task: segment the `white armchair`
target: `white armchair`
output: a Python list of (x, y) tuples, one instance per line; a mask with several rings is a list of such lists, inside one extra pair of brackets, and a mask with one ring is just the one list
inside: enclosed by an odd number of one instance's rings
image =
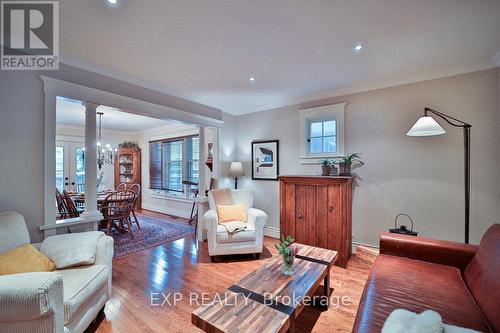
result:
[[(0, 333), (26, 333), (49, 332), (62, 333), (83, 332), (96, 317), (111, 296), (113, 245), (113, 238), (103, 235), (98, 240), (94, 265), (79, 266), (51, 272), (38, 272), (6, 275), (0, 276)], [(22, 215), (14, 212), (0, 212), (0, 253), (7, 251), (30, 242), (30, 238)], [(32, 244), (38, 249), (41, 244)]]
[(259, 257), (263, 249), (263, 230), (268, 218), (266, 213), (253, 207), (254, 197), (253, 191), (241, 189), (239, 190), (231, 190), (231, 195), (235, 204), (243, 203), (248, 208), (247, 217), (247, 228), (243, 231), (238, 232), (234, 234), (229, 234), (224, 226), (218, 225), (216, 206), (211, 191), (208, 195), (209, 205), (210, 209), (203, 215), (203, 224), (207, 231), (208, 248), (211, 258), (218, 255), (241, 254), (254, 253)]

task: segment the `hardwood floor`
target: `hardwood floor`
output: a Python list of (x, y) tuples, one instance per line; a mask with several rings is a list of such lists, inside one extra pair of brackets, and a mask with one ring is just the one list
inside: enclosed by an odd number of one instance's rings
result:
[[(189, 237), (117, 259), (113, 261), (113, 291), (111, 300), (107, 303), (104, 313), (99, 316), (96, 321), (86, 332), (202, 332), (191, 324), (191, 312), (199, 306), (196, 302), (190, 301), (190, 295), (200, 297), (206, 294), (211, 300), (217, 292), (223, 292), (232, 284), (262, 265), (264, 261), (277, 253), (274, 245), (277, 240), (266, 237), (264, 241), (265, 250), (260, 260), (255, 260), (253, 256), (232, 256), (218, 258), (216, 262), (212, 263), (208, 254), (207, 243), (200, 243), (199, 248), (193, 238)], [(351, 332), (360, 297), (370, 269), (369, 265), (351, 258), (346, 270), (334, 265), (331, 272), (332, 304), (339, 304), (338, 308), (323, 310), (313, 307), (306, 307), (297, 320), (297, 332)], [(166, 296), (170, 293), (178, 293), (184, 297), (174, 305), (173, 294), (167, 298), (172, 305), (166, 303), (161, 307), (159, 303), (165, 300), (160, 292)], [(186, 223), (186, 220), (152, 212), (142, 211), (143, 214)], [(320, 286), (318, 293), (323, 292)]]

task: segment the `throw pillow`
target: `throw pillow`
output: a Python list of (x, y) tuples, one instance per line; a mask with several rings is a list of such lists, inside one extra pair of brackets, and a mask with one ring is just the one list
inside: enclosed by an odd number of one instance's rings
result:
[(61, 269), (69, 267), (84, 265), (94, 264), (97, 248), (97, 243), (99, 238), (105, 234), (103, 232), (93, 231), (88, 232), (75, 233), (52, 236), (45, 239), (41, 246), (41, 251), (55, 263), (57, 269)]
[(42, 253), (30, 244), (26, 244), (0, 254), (0, 275), (14, 274), (32, 272), (44, 272), (53, 271), (55, 268), (55, 264)]
[(244, 204), (237, 204), (235, 205), (217, 205), (218, 223), (223, 223), (227, 222), (236, 221), (247, 222), (247, 210)]

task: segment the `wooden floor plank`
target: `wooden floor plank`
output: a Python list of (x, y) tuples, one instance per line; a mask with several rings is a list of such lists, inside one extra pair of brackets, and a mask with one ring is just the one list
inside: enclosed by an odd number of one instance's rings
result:
[[(190, 293), (206, 293), (210, 300), (219, 292), (223, 293), (227, 288), (265, 263), (267, 259), (277, 252), (274, 246), (278, 240), (266, 237), (264, 241), (265, 250), (259, 261), (250, 255), (221, 257), (213, 264), (210, 259), (206, 242), (198, 245), (190, 236), (167, 244), (119, 258), (113, 261), (113, 294), (104, 311), (86, 332), (113, 333), (152, 332), (202, 332), (191, 323), (191, 312), (202, 304), (189, 301)], [(351, 332), (360, 297), (370, 269), (367, 263), (352, 258), (346, 269), (334, 266), (331, 271), (332, 303), (339, 304), (338, 308), (323, 310), (312, 307), (305, 307), (297, 320), (297, 332)], [(175, 305), (151, 306), (151, 292), (168, 293), (180, 292), (184, 299)], [(187, 224), (187, 220), (144, 210), (140, 213), (157, 218)], [(316, 292), (319, 296), (323, 291), (321, 286)], [(341, 302), (342, 297), (349, 297), (349, 301)]]

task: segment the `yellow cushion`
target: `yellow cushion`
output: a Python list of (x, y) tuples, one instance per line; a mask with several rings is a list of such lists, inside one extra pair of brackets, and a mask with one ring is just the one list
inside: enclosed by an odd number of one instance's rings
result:
[(55, 268), (55, 264), (46, 256), (30, 244), (26, 244), (0, 254), (0, 275), (15, 274), (19, 273), (53, 271)]
[(219, 223), (223, 223), (232, 221), (236, 221), (247, 222), (247, 210), (244, 204), (237, 204), (235, 205), (217, 205), (217, 209), (218, 221)]

